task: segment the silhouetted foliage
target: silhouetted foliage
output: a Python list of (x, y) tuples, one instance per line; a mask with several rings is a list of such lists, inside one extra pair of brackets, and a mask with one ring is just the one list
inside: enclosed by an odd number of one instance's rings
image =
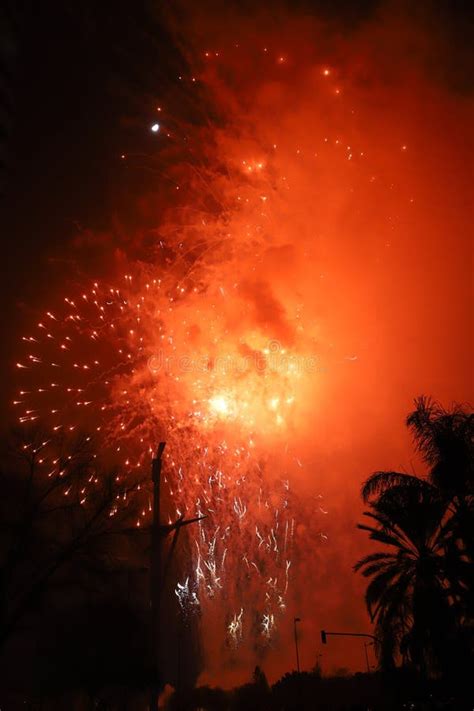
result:
[(12, 656), (20, 637), (25, 650), (36, 644), (43, 618), (49, 618), (53, 630), (55, 626), (54, 614), (60, 619), (66, 602), (86, 605), (95, 604), (111, 581), (112, 573), (120, 564), (120, 538), (131, 528), (134, 532), (137, 515), (137, 503), (134, 496), (138, 483), (123, 483), (117, 472), (105, 473), (100, 469), (91, 438), (87, 436), (47, 438), (38, 431), (19, 433), (3, 457), (1, 474), (2, 494), (0, 501), (0, 647), (7, 659)]
[[(357, 673), (353, 675), (344, 670), (344, 674), (322, 677), (311, 672), (296, 672), (287, 673), (259, 697), (255, 684), (246, 684), (233, 690), (225, 691), (219, 688), (201, 687), (189, 690), (185, 693), (174, 693), (163, 707), (168, 711), (247, 711), (254, 708), (272, 711), (369, 711), (406, 711), (431, 711), (442, 709), (453, 711), (470, 711), (469, 695), (463, 695), (459, 690), (454, 694), (437, 682), (433, 682), (427, 687), (421, 684), (412, 671), (403, 668), (393, 670), (389, 676), (381, 673)], [(261, 705), (255, 706), (255, 701)]]
[(85, 691), (90, 699), (112, 699), (119, 688), (121, 697), (138, 689), (145, 689), (149, 681), (147, 633), (148, 625), (147, 616), (111, 590), (108, 597), (104, 596), (98, 601), (74, 602), (54, 611), (54, 617), (48, 616), (42, 626), (44, 633), (38, 641), (36, 649), (38, 662), (35, 673), (40, 689), (53, 695), (61, 691)]
[(369, 613), (376, 626), (377, 646), (382, 669), (390, 669), (400, 656), (404, 663), (412, 665), (425, 677), (441, 675), (461, 679), (473, 657), (473, 461), (474, 416), (456, 405), (450, 412), (422, 396), (416, 402), (415, 410), (407, 417), (407, 424), (413, 435), (416, 446), (428, 468), (427, 478), (392, 471), (376, 472), (364, 484), (361, 495), (371, 508), (365, 514), (372, 522), (358, 527), (368, 532), (370, 538), (388, 547), (383, 551), (367, 555), (356, 564), (355, 569), (371, 579), (366, 592), (366, 602)]
[(269, 685), (265, 673), (258, 664), (255, 668), (253, 676), (253, 684), (264, 691), (268, 693)]

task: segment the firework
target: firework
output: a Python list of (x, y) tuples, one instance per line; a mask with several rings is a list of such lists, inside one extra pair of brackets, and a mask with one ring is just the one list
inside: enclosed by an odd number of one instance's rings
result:
[[(151, 278), (142, 270), (125, 277), (120, 288), (95, 284), (79, 295), (65, 297), (61, 306), (44, 314), (32, 334), (23, 338), (25, 353), (17, 365), (23, 384), (15, 403), (21, 424), (40, 422), (50, 437), (93, 429), (108, 460), (115, 462), (130, 480), (145, 476), (157, 441), (165, 436), (168, 443), (164, 483), (169, 503), (169, 521), (183, 514), (209, 517), (189, 539), (182, 580), (177, 582), (175, 593), (186, 614), (218, 604), (222, 614), (222, 626), (232, 646), (253, 635), (268, 641), (276, 627), (276, 621), (286, 608), (295, 521), (289, 482), (284, 469), (291, 454), (287, 454), (276, 468), (268, 449), (288, 427), (302, 380), (311, 375), (310, 362), (287, 351), (276, 341), (265, 342), (263, 334), (253, 330), (246, 340), (225, 336), (225, 316), (211, 308), (216, 295), (191, 289), (188, 296), (180, 285), (171, 291), (165, 278)], [(146, 499), (137, 526), (149, 523), (150, 505)], [(205, 333), (192, 319), (206, 308)], [(53, 461), (52, 475), (61, 476)]]
[[(300, 178), (311, 174), (315, 162), (337, 165), (336, 177), (364, 154), (350, 140), (322, 134), (311, 140), (318, 145), (293, 146), (291, 156), (281, 134), (287, 129), (266, 124), (265, 134), (250, 140), (243, 125), (240, 135), (213, 125), (207, 139), (214, 152), (202, 158), (197, 146), (204, 136), (200, 130), (194, 141), (187, 135), (187, 153), (169, 172), (185, 203), (177, 202), (162, 221), (152, 257), (145, 261), (127, 258), (127, 272), (113, 283), (103, 280), (72, 289), (53, 309), (43, 313), (34, 329), (23, 337), (23, 351), (17, 363), (21, 386), (15, 401), (20, 424), (40, 423), (49, 436), (93, 430), (104, 454), (131, 481), (145, 478), (158, 440), (167, 439), (164, 485), (170, 523), (177, 516), (205, 516), (181, 547), (180, 577), (174, 592), (184, 613), (211, 614), (220, 621), (222, 636), (232, 648), (249, 638), (263, 645), (273, 638), (289, 601), (297, 519), (305, 507), (290, 488), (291, 470), (302, 463), (291, 439), (306, 416), (309, 393), (315, 393), (319, 382), (320, 322), (301, 294), (308, 286), (293, 283), (294, 275), (303, 273), (300, 265), (315, 258), (312, 232), (299, 217), (300, 205), (311, 199), (321, 208), (320, 223), (327, 218), (318, 193)], [(150, 503), (146, 489), (138, 527), (150, 522)], [(151, 132), (170, 137), (164, 115), (160, 124), (151, 124)], [(320, 69), (321, 92), (326, 91), (333, 71)], [(314, 269), (304, 276), (314, 290)], [(323, 540), (318, 522), (314, 523), (314, 537)], [(295, 260), (294, 235), (298, 234), (298, 264)]]

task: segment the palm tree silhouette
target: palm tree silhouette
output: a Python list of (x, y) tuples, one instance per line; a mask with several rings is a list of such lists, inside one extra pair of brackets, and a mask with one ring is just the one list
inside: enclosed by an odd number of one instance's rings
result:
[[(382, 667), (388, 668), (394, 665), (396, 654), (400, 653), (405, 661), (410, 661), (424, 674), (442, 663), (444, 641), (453, 622), (445, 586), (446, 574), (443, 552), (445, 542), (443, 524), (445, 505), (437, 494), (429, 489), (411, 487), (404, 489), (396, 486), (370, 505), (371, 510), (364, 514), (375, 522), (371, 525), (359, 524), (359, 528), (369, 532), (370, 538), (389, 547), (388, 551), (369, 555), (361, 559), (355, 566), (355, 570), (361, 570), (364, 576), (372, 578), (366, 590), (366, 603), (371, 618), (376, 624), (375, 633), (380, 645), (379, 653)], [(438, 625), (432, 625), (435, 618)]]
[(415, 410), (407, 417), (407, 424), (414, 436), (416, 446), (429, 469), (427, 478), (391, 471), (376, 472), (363, 484), (362, 495), (371, 508), (364, 514), (372, 520), (370, 525), (359, 524), (359, 528), (368, 532), (370, 538), (387, 546), (388, 550), (365, 556), (354, 567), (371, 580), (366, 590), (366, 603), (371, 618), (375, 623), (381, 667), (390, 668), (398, 655), (418, 669), (425, 676), (442, 673), (448, 674), (459, 661), (460, 656), (467, 658), (472, 647), (472, 628), (473, 550), (472, 543), (473, 521), (473, 416), (457, 406), (449, 412), (422, 396), (415, 401)]
[(435, 488), (455, 515), (456, 533), (462, 542), (471, 561), (474, 560), (474, 530), (473, 526), (474, 498), (474, 415), (456, 404), (449, 412), (429, 398), (422, 396), (415, 400), (415, 408), (407, 417), (406, 424), (412, 433), (416, 447), (428, 469), (428, 475), (426, 479), (404, 473), (389, 471), (379, 471), (370, 476), (362, 487), (362, 497), (367, 503), (373, 495), (381, 494), (394, 487)]

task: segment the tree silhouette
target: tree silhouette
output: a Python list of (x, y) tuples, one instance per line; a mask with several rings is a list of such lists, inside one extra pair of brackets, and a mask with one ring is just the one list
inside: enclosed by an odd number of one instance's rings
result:
[(425, 396), (415, 399), (415, 409), (408, 415), (406, 423), (412, 434), (416, 447), (428, 469), (426, 479), (403, 473), (388, 471), (375, 472), (363, 485), (362, 494), (364, 501), (368, 501), (372, 497), (394, 487), (434, 488), (445, 501), (453, 517), (453, 533), (461, 541), (470, 560), (474, 560), (474, 529), (472, 522), (474, 507), (474, 415), (456, 404), (449, 412)]
[[(363, 576), (372, 578), (366, 590), (366, 603), (371, 618), (376, 624), (375, 633), (380, 642), (381, 663), (384, 668), (394, 665), (395, 654), (399, 652), (414, 663), (423, 671), (432, 665), (432, 658), (438, 658), (444, 644), (437, 632), (446, 632), (449, 609), (445, 588), (446, 571), (442, 553), (444, 542), (442, 523), (445, 510), (444, 504), (435, 493), (422, 488), (408, 487), (404, 490), (397, 486), (371, 504), (371, 511), (364, 513), (375, 523), (371, 525), (359, 524), (359, 528), (369, 532), (371, 539), (390, 547), (390, 552), (380, 552), (366, 556), (356, 564), (355, 570), (362, 570)], [(439, 623), (433, 627), (434, 619)]]
[(425, 676), (454, 673), (472, 653), (472, 547), (473, 416), (456, 405), (450, 413), (426, 398), (422, 397), (415, 401), (415, 410), (407, 417), (407, 425), (413, 433), (416, 446), (428, 468), (428, 478), (391, 471), (376, 472), (364, 484), (361, 495), (371, 508), (364, 514), (373, 521), (370, 525), (359, 524), (359, 528), (368, 532), (371, 539), (383, 544), (388, 550), (367, 555), (356, 564), (355, 569), (371, 580), (366, 590), (366, 603), (371, 619), (375, 622), (379, 656), (383, 668), (393, 667), (398, 654)]
[(261, 667), (257, 665), (254, 670), (253, 677), (253, 684), (261, 689), (267, 694), (269, 690), (269, 685), (265, 673)]
[(4, 455), (0, 477), (2, 485), (2, 496), (0, 502), (0, 516), (2, 523), (0, 534), (0, 649), (15, 634), (19, 626), (24, 626), (27, 616), (42, 604), (43, 599), (50, 587), (83, 584), (92, 585), (105, 572), (104, 563), (114, 555), (114, 537), (135, 521), (137, 513), (134, 495), (139, 483), (123, 483), (117, 472), (105, 473), (99, 467), (91, 437), (84, 435), (71, 439), (63, 437), (49, 438), (37, 430), (29, 433), (21, 432), (16, 438), (8, 453)]

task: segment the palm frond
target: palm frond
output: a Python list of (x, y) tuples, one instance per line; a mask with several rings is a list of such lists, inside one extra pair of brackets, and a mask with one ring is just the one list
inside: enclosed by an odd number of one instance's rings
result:
[(403, 549), (406, 553), (410, 553), (414, 543), (410, 535), (403, 527), (400, 523), (392, 519), (385, 513), (373, 510), (374, 511), (366, 511), (363, 515), (376, 521), (379, 525), (379, 527), (370, 526), (362, 524), (356, 524), (359, 529), (368, 531), (371, 539)]
[(358, 569), (360, 569), (363, 576), (368, 577), (385, 572), (394, 565), (395, 560), (390, 561), (380, 562), (370, 564), (370, 563), (361, 564)]
[(395, 557), (393, 553), (383, 552), (385, 553), (376, 553), (370, 554), (364, 557), (357, 562), (353, 567), (354, 571), (359, 570), (361, 566), (370, 563), (383, 560), (392, 559)]
[(381, 601), (387, 602), (395, 598), (398, 593), (398, 581), (393, 580), (400, 576), (400, 570), (396, 565), (392, 565), (389, 569), (377, 574), (370, 582), (366, 590), (365, 598), (367, 609), (372, 620), (377, 614)]
[(406, 553), (411, 553), (410, 549), (404, 545), (402, 541), (398, 538), (383, 531), (379, 529), (361, 524), (357, 524), (357, 528), (370, 532), (369, 538), (372, 540), (401, 549)]
[(377, 471), (370, 476), (364, 483), (362, 487), (361, 494), (364, 502), (368, 502), (372, 497), (380, 495), (388, 489), (398, 486), (403, 486), (419, 488), (425, 486), (429, 486), (429, 483), (413, 475), (392, 471)]

